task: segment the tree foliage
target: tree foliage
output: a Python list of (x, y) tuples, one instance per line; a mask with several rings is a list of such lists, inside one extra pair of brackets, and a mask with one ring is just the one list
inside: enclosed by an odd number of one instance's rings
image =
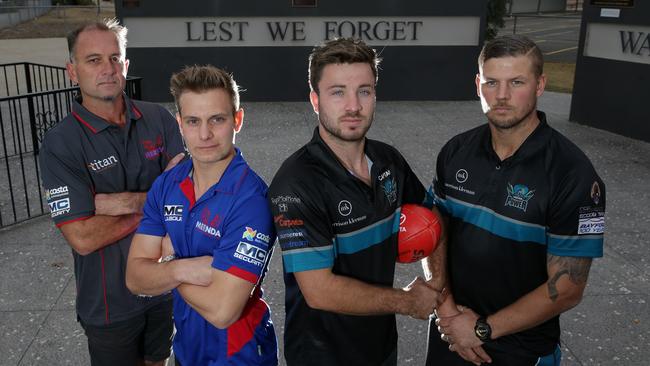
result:
[(486, 35), (486, 40), (491, 40), (497, 35), (499, 28), (503, 28), (505, 25), (504, 16), (505, 18), (507, 12), (506, 5), (507, 0), (488, 0), (487, 9), (487, 20)]

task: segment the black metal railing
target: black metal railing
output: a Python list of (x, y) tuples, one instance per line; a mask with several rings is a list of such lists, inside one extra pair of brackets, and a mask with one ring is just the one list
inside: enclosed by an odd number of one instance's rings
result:
[[(40, 185), (40, 172), (38, 164), (38, 155), (41, 142), (46, 132), (70, 113), (71, 104), (79, 90), (67, 77), (64, 68), (60, 67), (27, 63), (0, 65), (0, 88), (8, 95), (0, 97), (0, 228), (10, 225), (47, 213), (46, 203)], [(127, 80), (126, 94), (136, 99), (140, 99), (142, 78), (130, 76)]]

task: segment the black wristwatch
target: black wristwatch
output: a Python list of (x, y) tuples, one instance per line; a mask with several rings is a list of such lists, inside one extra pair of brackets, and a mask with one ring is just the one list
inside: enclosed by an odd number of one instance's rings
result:
[(487, 322), (486, 316), (482, 316), (477, 319), (476, 324), (474, 330), (475, 334), (481, 341), (485, 343), (491, 341), (491, 335), (492, 331), (491, 326)]

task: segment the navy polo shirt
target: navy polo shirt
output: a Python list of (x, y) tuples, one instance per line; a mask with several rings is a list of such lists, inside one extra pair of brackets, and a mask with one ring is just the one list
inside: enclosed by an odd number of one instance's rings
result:
[(270, 187), (269, 197), (283, 257), (286, 290), (285, 355), (288, 365), (379, 365), (387, 359), (397, 346), (397, 334), (394, 314), (375, 316), (352, 316), (313, 309), (308, 306), (294, 276), (295, 272), (331, 268), (333, 273), (349, 277), (375, 285), (392, 287), (397, 253), (397, 240), (401, 205), (405, 203), (423, 203), (427, 197), (427, 192), (400, 153), (394, 147), (366, 138), (365, 153), (372, 162), (370, 173), (372, 185), (368, 186), (345, 169), (320, 136), (316, 127), (312, 140), (288, 158), (276, 174)]
[(209, 189), (197, 200), (194, 194), (194, 186), (190, 176), (193, 165), (190, 159), (160, 176), (149, 191), (138, 233), (157, 236), (170, 235), (177, 258), (188, 258), (208, 255), (213, 256), (212, 267), (257, 285), (239, 320), (226, 329), (218, 329), (208, 322), (184, 300), (174, 288), (174, 319), (177, 333), (174, 339), (175, 358), (183, 365), (277, 365), (277, 348), (276, 339), (268, 305), (261, 298), (261, 282), (266, 270), (275, 236), (271, 215), (266, 199), (267, 185), (250, 169), (238, 150), (219, 181)]
[[(433, 185), (437, 205), (443, 214), (449, 217), (449, 231), (448, 266), (451, 289), (457, 303), (471, 308), (478, 313), (487, 316), (511, 304), (547, 281), (547, 255), (578, 257), (601, 257), (603, 253), (603, 239), (605, 220), (605, 186), (587, 157), (578, 147), (547, 124), (545, 114), (538, 111), (540, 124), (511, 157), (501, 161), (492, 148), (489, 125), (483, 125), (452, 138), (442, 149), (438, 156), (436, 175)], [(502, 337), (485, 345), (488, 351), (493, 347), (509, 352), (519, 352), (536, 357), (551, 354), (557, 346), (560, 334), (559, 317), (555, 317), (542, 324), (518, 333)]]
[[(53, 220), (58, 227), (74, 221), (87, 219), (95, 214), (94, 197), (95, 193), (146, 192), (164, 169), (171, 158), (184, 150), (177, 123), (167, 110), (156, 104), (132, 100), (124, 94), (126, 125), (120, 128), (93, 114), (75, 100), (72, 105), (72, 112), (45, 134), (39, 156), (43, 184)], [(147, 308), (162, 301), (165, 297), (146, 298), (134, 296), (125, 286), (125, 270), (132, 234), (84, 257), (73, 251), (77, 289), (77, 314), (81, 320), (90, 325), (101, 325), (128, 319), (141, 313)]]

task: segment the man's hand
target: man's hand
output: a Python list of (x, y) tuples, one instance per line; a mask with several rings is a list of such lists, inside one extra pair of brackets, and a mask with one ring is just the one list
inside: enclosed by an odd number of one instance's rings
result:
[(437, 306), (444, 300), (444, 296), (442, 294), (431, 287), (420, 277), (416, 277), (412, 282), (403, 289), (404, 291), (408, 292), (410, 299), (408, 315), (417, 319), (427, 320)]
[(177, 165), (185, 156), (185, 154), (183, 151), (172, 158), (168, 163), (164, 170), (165, 171), (167, 171), (171, 169)]
[(200, 286), (209, 286), (212, 282), (213, 277), (212, 274), (212, 266), (213, 256), (203, 256), (200, 257), (180, 259), (184, 262), (183, 266), (179, 267), (180, 271), (177, 276), (182, 283)]
[(476, 321), (479, 317), (476, 313), (469, 308), (458, 306), (458, 312), (454, 315), (442, 317), (439, 311), (438, 316), (435, 322), (441, 335), (441, 339), (450, 344), (449, 349), (457, 353), (464, 359), (477, 365), (479, 365), (483, 362), (491, 363), (491, 359), (481, 346), (484, 343), (478, 339), (475, 334), (474, 329)]

